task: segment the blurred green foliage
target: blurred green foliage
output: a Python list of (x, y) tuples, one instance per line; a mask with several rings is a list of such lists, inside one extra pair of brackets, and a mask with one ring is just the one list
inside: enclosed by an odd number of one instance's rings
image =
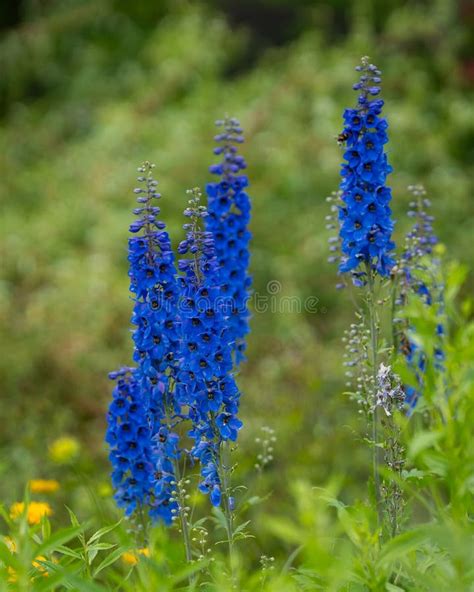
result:
[[(24, 3), (0, 39), (1, 95), (0, 165), (2, 210), (0, 307), (3, 329), (0, 345), (2, 479), (0, 497), (12, 502), (30, 477), (45, 476), (47, 444), (64, 433), (77, 435), (85, 449), (82, 470), (94, 481), (106, 481), (108, 468), (103, 438), (106, 410), (110, 395), (107, 372), (131, 358), (126, 244), (136, 166), (146, 158), (157, 163), (163, 211), (177, 245), (186, 188), (208, 182), (207, 166), (212, 162), (213, 121), (227, 112), (240, 118), (247, 134), (243, 152), (249, 164), (253, 205), (252, 268), (255, 292), (266, 296), (268, 281), (281, 282), (279, 297), (318, 298), (318, 312), (254, 312), (247, 362), (239, 378), (244, 394), (242, 411), (246, 425), (237, 454), (242, 478), (248, 485), (256, 455), (254, 439), (262, 425), (271, 425), (278, 433), (274, 467), (264, 477), (263, 490), (272, 489), (272, 507), (291, 514), (295, 504), (287, 495), (288, 485), (302, 479), (317, 485), (335, 479), (344, 500), (365, 491), (368, 451), (353, 444), (358, 428), (353, 404), (343, 397), (341, 332), (353, 318), (347, 294), (335, 292), (335, 269), (326, 263), (325, 196), (337, 187), (341, 152), (333, 138), (340, 130), (342, 109), (354, 103), (354, 68), (361, 55), (369, 54), (384, 72), (384, 95), (391, 139), (389, 146), (398, 241), (406, 228), (407, 184), (423, 182), (433, 201), (436, 229), (450, 256), (468, 263), (472, 250), (474, 128), (472, 59), (469, 55), (469, 10), (462, 1), (415, 2), (358, 0), (354, 2), (262, 1), (250, 3), (62, 0)], [(262, 528), (263, 545), (271, 540)]]

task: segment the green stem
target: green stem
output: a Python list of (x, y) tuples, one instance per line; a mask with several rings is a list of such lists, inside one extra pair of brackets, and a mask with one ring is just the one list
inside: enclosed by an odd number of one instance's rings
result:
[(143, 510), (143, 506), (139, 503), (138, 510), (138, 515), (139, 523), (141, 526), (141, 530), (138, 531), (137, 538), (137, 544), (140, 548), (140, 538), (142, 547), (147, 547), (148, 543), (148, 524), (147, 517)]
[(229, 442), (227, 441), (221, 444), (219, 464), (221, 474), (222, 490), (224, 505), (224, 511), (228, 543), (229, 559), (232, 580), (235, 585), (235, 570), (233, 536), (234, 529), (233, 520), (233, 513), (230, 500), (231, 496), (230, 483), (230, 451)]
[(379, 469), (379, 458), (378, 441), (379, 437), (378, 430), (378, 409), (376, 404), (377, 382), (378, 354), (378, 337), (377, 322), (375, 306), (374, 276), (369, 263), (366, 264), (368, 283), (368, 307), (370, 327), (372, 362), (373, 389), (372, 394), (373, 401), (372, 432), (373, 447), (372, 462), (373, 475), (376, 503), (378, 522), (379, 529), (383, 523), (383, 516), (381, 502), (381, 487)]
[[(179, 464), (179, 460), (175, 458), (173, 462), (176, 495), (178, 500), (179, 511), (179, 515), (185, 550), (186, 560), (188, 563), (192, 562), (192, 548), (188, 522), (185, 509), (186, 505), (185, 493), (182, 489), (181, 482), (181, 473)], [(171, 406), (170, 401), (165, 398), (165, 418), (169, 430), (171, 430)], [(173, 390), (175, 383), (174, 378), (170, 375), (169, 384), (169, 393)], [(192, 575), (189, 580), (190, 585), (194, 581)]]
[(179, 464), (176, 458), (173, 462), (174, 466), (177, 496), (179, 504), (179, 514), (183, 536), (185, 550), (186, 560), (190, 564), (192, 561), (192, 550), (190, 532), (185, 510), (186, 502), (185, 496), (181, 488), (181, 480)]

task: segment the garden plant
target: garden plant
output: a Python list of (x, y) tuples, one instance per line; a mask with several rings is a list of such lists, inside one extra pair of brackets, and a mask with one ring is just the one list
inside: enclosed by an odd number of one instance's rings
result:
[[(52, 418), (42, 463), (26, 468), (16, 451), (5, 462), (19, 463), (19, 487), (2, 486), (0, 541), (0, 591), (41, 592), (259, 591), (474, 592), (474, 327), (467, 266), (451, 255), (436, 201), (440, 195), (429, 176), (402, 165), (421, 156), (413, 137), (401, 143), (396, 132), (404, 99), (372, 57), (357, 58), (355, 41), (344, 59), (342, 80), (355, 91), (353, 104), (342, 109), (342, 126), (326, 129), (321, 150), (334, 150), (340, 165), (309, 172), (311, 199), (299, 203), (298, 157), (312, 148), (311, 131), (301, 127), (296, 134), (306, 147), (296, 156), (284, 151), (290, 164), (288, 212), (277, 203), (286, 181), (258, 181), (257, 168), (279, 169), (274, 145), (285, 110), (276, 97), (270, 119), (262, 112), (253, 120), (222, 113), (211, 150), (213, 105), (212, 94), (194, 96), (202, 122), (198, 133), (187, 128), (185, 98), (179, 116), (161, 125), (185, 129), (172, 159), (154, 159), (154, 144), (163, 140), (150, 131), (145, 143), (150, 159), (131, 163), (127, 147), (119, 157), (120, 184), (91, 164), (87, 182), (130, 188), (118, 200), (86, 206), (84, 234), (76, 238), (84, 260), (64, 252), (57, 260), (57, 278), (62, 290), (49, 316), (50, 324), (28, 334), (41, 344), (41, 330), (56, 330), (54, 317), (84, 320), (87, 335), (98, 333), (108, 352), (94, 372), (89, 360), (95, 341), (63, 339), (60, 330), (54, 338), (55, 365), (46, 365), (48, 342), (37, 375), (57, 372), (70, 354), (77, 362), (63, 374), (66, 392), (76, 379), (101, 397), (97, 424), (84, 411), (84, 423), (91, 422), (86, 437), (57, 432)], [(26, 282), (42, 284), (31, 258), (34, 245), (24, 250), (7, 226), (6, 233), (17, 267), (6, 267), (5, 286), (14, 284), (24, 265)], [(190, 37), (202, 27), (201, 13), (190, 11), (169, 25), (170, 39), (180, 25)], [(27, 324), (43, 316), (45, 299), (27, 307), (19, 287), (16, 300)], [(109, 132), (97, 144), (113, 142), (121, 127), (120, 106), (104, 125)], [(70, 223), (68, 202), (55, 222), (58, 234), (81, 232)], [(28, 213), (7, 215), (8, 224), (41, 224)], [(97, 266), (85, 293), (77, 294), (75, 280)], [(67, 189), (74, 166), (66, 159), (57, 167)], [(297, 70), (317, 53), (305, 46), (294, 63)], [(323, 112), (329, 88), (310, 88)], [(26, 170), (8, 183), (27, 183), (40, 173)], [(318, 174), (331, 180), (332, 192), (317, 188)], [(340, 319), (330, 319), (332, 301), (343, 311)], [(278, 324), (280, 340), (272, 339), (268, 323)], [(225, 41), (218, 23), (209, 34)], [(94, 242), (94, 255), (87, 260), (87, 241)], [(60, 413), (74, 415), (76, 401)], [(317, 340), (305, 322), (317, 324)], [(264, 140), (251, 148), (260, 128)], [(15, 429), (21, 431), (21, 413), (15, 417)], [(164, 84), (180, 84), (163, 73)], [(229, 111), (239, 109), (229, 96)], [(305, 275), (287, 271), (301, 266)], [(218, 106), (228, 108), (223, 94)], [(18, 106), (16, 126), (23, 116)]]

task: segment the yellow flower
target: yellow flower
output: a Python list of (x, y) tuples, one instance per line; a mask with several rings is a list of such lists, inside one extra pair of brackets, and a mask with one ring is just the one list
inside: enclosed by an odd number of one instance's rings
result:
[(17, 582), (17, 574), (15, 570), (15, 569), (10, 566), (9, 565), (7, 569), (8, 575), (8, 579), (6, 580), (10, 583), (14, 583)]
[(139, 555), (150, 557), (150, 550), (147, 548), (141, 548), (136, 551), (132, 551), (124, 552), (121, 556), (122, 560), (127, 564), (133, 566), (137, 564), (140, 558)]
[(17, 547), (15, 542), (12, 538), (8, 536), (4, 536), (3, 538), (6, 545), (9, 549), (11, 553), (15, 553), (17, 551)]
[(49, 574), (46, 567), (41, 563), (39, 562), (46, 562), (47, 558), (43, 556), (38, 556), (32, 562), (33, 567), (34, 567), (44, 576), (42, 577), (47, 577), (50, 575)]
[[(40, 555), (35, 558), (32, 562), (32, 566), (36, 568), (42, 575), (44, 578), (49, 576), (47, 569), (41, 562), (46, 562), (47, 558)], [(16, 542), (9, 536), (3, 537), (5, 543), (9, 549), (12, 554), (17, 552)], [(14, 568), (9, 565), (7, 569), (8, 575), (8, 582), (13, 583), (17, 581), (17, 574)], [(57, 561), (53, 558), (53, 562), (57, 563)]]
[(30, 489), (32, 493), (53, 493), (57, 491), (60, 486), (59, 482), (55, 480), (41, 479), (33, 479), (35, 480), (30, 480), (29, 485)]
[[(40, 523), (43, 516), (48, 516), (52, 515), (53, 511), (49, 504), (45, 502), (39, 502), (31, 501), (27, 508), (27, 517), (28, 523), (32, 525)], [(23, 515), (25, 511), (25, 506), (24, 502), (15, 502), (10, 509), (10, 518), (15, 519)]]
[(67, 463), (73, 460), (79, 454), (80, 448), (78, 440), (70, 436), (64, 436), (55, 440), (49, 447), (49, 455), (52, 461), (61, 464)]

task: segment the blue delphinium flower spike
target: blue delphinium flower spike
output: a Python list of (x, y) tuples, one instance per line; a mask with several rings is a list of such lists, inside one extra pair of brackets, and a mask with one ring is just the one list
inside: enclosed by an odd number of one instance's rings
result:
[(351, 272), (357, 284), (364, 281), (365, 271), (360, 269), (361, 264), (369, 264), (380, 275), (387, 276), (394, 262), (390, 254), (395, 246), (391, 239), (394, 223), (392, 219), (389, 204), (391, 200), (391, 189), (385, 185), (387, 176), (392, 171), (383, 148), (388, 141), (387, 131), (388, 125), (386, 119), (381, 117), (383, 100), (371, 98), (380, 93), (381, 72), (366, 58), (362, 58), (362, 65), (355, 69), (361, 73), (360, 81), (353, 88), (359, 92), (358, 103), (355, 108), (346, 109), (343, 115), (345, 126), (338, 138), (339, 145), (345, 145), (344, 160), (341, 171), (342, 181), (340, 186), (342, 203), (339, 209), (339, 215), (342, 256), (339, 268), (340, 273)]
[(138, 367), (133, 373), (133, 384), (137, 394), (137, 401), (134, 405), (134, 412), (146, 422), (147, 458), (141, 470), (142, 477), (150, 488), (147, 499), (150, 516), (170, 524), (172, 519), (172, 511), (176, 505), (171, 494), (174, 477), (173, 462), (179, 457), (178, 436), (173, 431), (174, 425), (180, 416), (180, 410), (172, 393), (177, 368), (180, 345), (178, 305), (179, 294), (174, 257), (164, 223), (157, 218), (161, 210), (155, 203), (160, 196), (157, 192), (157, 184), (152, 175), (153, 165), (146, 162), (138, 170), (140, 174), (137, 181), (142, 185), (135, 190), (138, 206), (133, 212), (138, 218), (130, 225), (130, 231), (133, 235), (129, 240), (128, 258), (129, 264), (130, 290), (135, 298), (131, 321), (135, 328), (133, 332), (134, 349), (133, 358)]
[[(436, 345), (433, 354), (435, 368), (440, 371), (444, 371), (444, 352), (443, 347), (444, 325), (443, 321), (444, 309), (444, 287), (439, 274), (440, 260), (433, 254), (433, 248), (439, 242), (433, 230), (434, 217), (428, 212), (431, 203), (426, 197), (426, 190), (420, 185), (407, 187), (414, 199), (409, 204), (408, 216), (414, 219), (414, 224), (406, 236), (404, 248), (400, 258), (399, 271), (399, 289), (396, 304), (399, 308), (405, 306), (411, 294), (417, 297), (427, 306), (435, 307), (439, 321), (436, 328)], [(425, 351), (410, 338), (409, 333), (413, 328), (404, 323), (399, 332), (400, 351), (404, 356), (409, 367), (413, 370), (418, 387), (406, 386), (406, 402), (410, 409), (414, 408), (424, 388), (426, 367), (429, 357)]]
[(200, 193), (197, 188), (190, 192), (189, 206), (184, 212), (190, 221), (184, 225), (186, 237), (177, 250), (183, 257), (179, 262), (179, 269), (183, 274), (181, 279), (183, 299), (181, 308), (182, 326), (182, 344), (181, 361), (177, 387), (177, 396), (180, 404), (189, 408), (189, 416), (193, 425), (189, 435), (195, 440), (190, 456), (200, 461), (202, 478), (199, 489), (209, 494), (212, 504), (218, 506), (221, 501), (222, 490), (220, 458), (220, 444), (228, 440), (235, 441), (242, 423), (237, 416), (240, 395), (232, 373), (231, 334), (223, 310), (223, 303), (220, 285), (221, 278), (218, 261), (215, 254), (213, 233), (201, 229), (202, 221), (207, 215), (206, 208), (200, 204)]
[(153, 488), (152, 479), (153, 469), (152, 435), (148, 415), (148, 407), (147, 402), (143, 400), (143, 394), (138, 383), (136, 369), (124, 367), (117, 371), (109, 373), (109, 377), (117, 382), (113, 392), (113, 398), (107, 415), (108, 427), (106, 435), (106, 440), (110, 448), (109, 458), (113, 468), (112, 477), (112, 482), (116, 491), (114, 497), (119, 507), (124, 508), (126, 515), (130, 516), (137, 510), (149, 505)]
[(208, 215), (205, 220), (206, 229), (213, 233), (216, 256), (219, 264), (221, 288), (222, 294), (226, 299), (229, 333), (235, 353), (235, 360), (237, 365), (244, 359), (245, 337), (249, 330), (249, 313), (247, 305), (252, 280), (248, 272), (249, 259), (250, 257), (248, 247), (251, 235), (248, 229), (251, 206), (250, 199), (245, 189), (248, 185), (248, 177), (240, 172), (247, 167), (245, 161), (237, 152), (237, 145), (243, 142), (242, 129), (235, 118), (227, 118), (222, 121), (217, 121), (216, 125), (224, 129), (214, 137), (218, 145), (213, 152), (221, 157), (221, 163), (210, 166), (210, 172), (221, 177), (218, 182), (209, 183), (206, 188), (208, 197)]

